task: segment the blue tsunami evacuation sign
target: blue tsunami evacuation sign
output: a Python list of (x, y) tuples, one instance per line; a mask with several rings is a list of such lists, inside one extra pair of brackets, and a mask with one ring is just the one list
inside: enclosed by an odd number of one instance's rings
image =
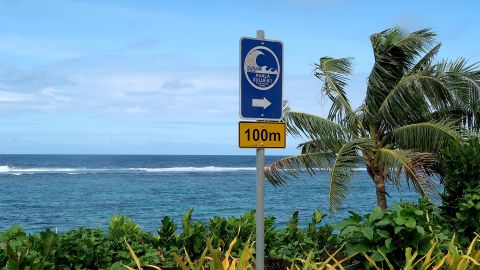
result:
[(248, 38), (241, 38), (240, 43), (240, 116), (245, 119), (266, 120), (280, 120), (282, 117), (283, 85), (283, 43), (279, 41), (263, 40)]

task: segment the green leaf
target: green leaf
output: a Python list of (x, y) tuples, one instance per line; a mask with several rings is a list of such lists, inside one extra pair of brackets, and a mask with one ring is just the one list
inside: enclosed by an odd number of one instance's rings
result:
[(404, 225), (406, 221), (405, 218), (406, 217), (400, 216), (399, 216), (394, 219), (396, 224), (399, 225)]
[(346, 248), (349, 254), (360, 253), (366, 252), (370, 250), (371, 247), (367, 245), (364, 243), (355, 243), (357, 244), (353, 244), (346, 246)]
[(384, 217), (379, 221), (375, 223), (376, 226), (380, 226), (381, 228), (381, 226), (390, 225), (394, 222), (393, 221), (390, 217), (386, 216)]
[(384, 261), (384, 259), (380, 252), (376, 250), (372, 252), (371, 258), (375, 261), (380, 262), (380, 261)]
[(313, 224), (317, 224), (320, 223), (325, 215), (318, 209), (315, 209), (313, 214), (312, 217), (312, 222)]
[(377, 233), (380, 237), (385, 238), (390, 238), (390, 233), (388, 231), (382, 230), (376, 230)]
[(342, 236), (343, 236), (347, 235), (351, 233), (358, 232), (360, 231), (360, 228), (356, 226), (348, 226), (342, 230), (340, 234)]
[(414, 228), (416, 227), (416, 223), (415, 219), (414, 219), (410, 217), (406, 217), (405, 222), (405, 226), (408, 228)]
[(355, 221), (356, 223), (360, 223), (362, 220), (362, 216), (360, 216), (360, 215), (353, 211), (350, 211), (348, 212), (350, 215), (349, 219)]
[(416, 229), (418, 232), (419, 233), (423, 236), (425, 233), (425, 232), (424, 228), (420, 226), (416, 226)]
[(373, 240), (373, 234), (374, 232), (372, 227), (362, 227), (361, 230), (362, 233), (367, 239), (372, 240)]
[(335, 228), (341, 231), (348, 226), (352, 226), (351, 225), (355, 226), (359, 226), (359, 221), (357, 221), (350, 219), (345, 219), (341, 221), (334, 225)]
[(391, 243), (392, 245), (392, 238), (389, 238), (385, 240), (385, 247), (389, 250), (391, 250), (392, 246)]
[(405, 228), (402, 226), (396, 226), (394, 230), (394, 233), (397, 234)]
[(381, 208), (377, 206), (372, 211), (369, 216), (369, 223), (373, 223), (375, 221), (383, 218), (385, 214), (384, 212)]

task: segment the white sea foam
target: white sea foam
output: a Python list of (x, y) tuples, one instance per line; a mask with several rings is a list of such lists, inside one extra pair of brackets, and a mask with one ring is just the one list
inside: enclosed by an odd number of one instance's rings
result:
[(78, 169), (70, 168), (11, 168), (11, 171), (17, 172), (34, 173), (41, 173), (43, 172), (48, 173), (57, 172), (62, 173), (73, 172), (78, 171)]
[[(7, 165), (0, 165), (0, 174), (22, 175), (23, 174), (40, 174), (44, 173), (57, 174), (68, 174), (73, 175), (77, 174), (100, 173), (133, 173), (137, 172), (150, 173), (198, 173), (231, 172), (254, 171), (256, 167), (219, 167), (215, 166), (195, 167), (169, 167), (147, 168), (139, 167), (141, 168), (65, 168), (33, 167), (29, 168), (15, 167), (11, 167)], [(354, 171), (366, 171), (366, 168), (355, 168)], [(331, 169), (319, 169), (319, 171), (328, 171)]]
[(10, 171), (10, 167), (6, 165), (0, 165), (0, 173), (10, 172), (8, 171)]
[(53, 173), (63, 174), (62, 173), (73, 175), (75, 174), (96, 173), (132, 173), (136, 172), (153, 173), (169, 173), (208, 172), (226, 172), (249, 171), (254, 171), (256, 167), (218, 167), (214, 166), (198, 167), (177, 167), (155, 168), (59, 168), (37, 167), (28, 168), (16, 167), (12, 167), (5, 165), (0, 165), (0, 174), (8, 174), (15, 175), (30, 174)]
[(7, 165), (0, 165), (0, 174), (7, 174), (20, 175), (25, 174), (46, 173), (70, 173), (80, 171), (84, 169), (72, 168), (58, 168), (36, 167), (27, 168), (17, 167), (11, 167)]
[(251, 171), (255, 170), (255, 167), (224, 167), (208, 166), (206, 167), (178, 167), (156, 168), (130, 168), (130, 170), (134, 170), (148, 172), (156, 173), (169, 172), (226, 172), (247, 171)]

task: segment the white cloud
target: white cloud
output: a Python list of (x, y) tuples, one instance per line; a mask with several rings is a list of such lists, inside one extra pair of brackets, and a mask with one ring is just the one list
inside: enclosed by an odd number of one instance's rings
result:
[(135, 106), (125, 107), (107, 107), (105, 111), (111, 114), (122, 115), (136, 115), (143, 114), (148, 112), (150, 111), (146, 108), (136, 105)]
[[(166, 119), (196, 119), (201, 122), (209, 119), (218, 122), (239, 121), (239, 73), (236, 66), (226, 67), (215, 67), (193, 66), (180, 68), (174, 65), (160, 65), (155, 63), (171, 63), (172, 56), (157, 54), (148, 61), (143, 61), (146, 55), (136, 55), (124, 54), (120, 51), (114, 55), (93, 55), (62, 61), (58, 61), (54, 64), (34, 67), (27, 69), (0, 68), (0, 84), (2, 89), (19, 95), (3, 95), (0, 100), (30, 99), (11, 106), (0, 108), (1, 115), (11, 115), (33, 113), (81, 114), (116, 122), (146, 122), (150, 123), (161, 122)], [(285, 73), (284, 80), (284, 98), (288, 99), (293, 109), (323, 115), (328, 112), (320, 93), (321, 82), (310, 74), (293, 76)], [(188, 59), (181, 62), (189, 63)]]
[(190, 88), (194, 87), (194, 84), (190, 82), (182, 81), (178, 79), (176, 79), (174, 80), (165, 82), (162, 86), (162, 88), (167, 89), (179, 89)]
[[(28, 70), (15, 71), (22, 74), (15, 80), (3, 80), (6, 85), (6, 89), (22, 89), (22, 91), (9, 91), (10, 95), (3, 94), (2, 100), (29, 100), (29, 102), (17, 105), (15, 109), (4, 113), (14, 114), (18, 112), (33, 111), (40, 111), (75, 112), (86, 113), (108, 118), (131, 116), (154, 119), (182, 116), (187, 118), (197, 116), (237, 119), (239, 98), (238, 73), (237, 68), (193, 68), (180, 70), (174, 69), (156, 69), (146, 70), (133, 68), (129, 70), (112, 66), (111, 70), (100, 70), (96, 72), (95, 66), (75, 70), (70, 67), (64, 68), (54, 68), (26, 71)], [(284, 97), (289, 100), (291, 105), (300, 110), (321, 113), (318, 109), (320, 102), (319, 92), (320, 82), (309, 74), (304, 76), (285, 76)], [(42, 74), (43, 81), (38, 79), (38, 74)], [(8, 77), (12, 77), (12, 72), (7, 72)], [(56, 79), (49, 80), (48, 76)]]
[(137, 114), (144, 113), (148, 112), (148, 109), (141, 107), (137, 105), (138, 106), (129, 107), (125, 108), (125, 113), (128, 114)]
[(20, 102), (29, 101), (33, 99), (33, 97), (32, 95), (19, 93), (7, 91), (0, 91), (0, 102)]
[(51, 87), (45, 87), (47, 88), (43, 88), (40, 92), (42, 95), (53, 98), (55, 100), (63, 102), (70, 102), (71, 100), (71, 98), (66, 96), (61, 95), (56, 92), (55, 88)]

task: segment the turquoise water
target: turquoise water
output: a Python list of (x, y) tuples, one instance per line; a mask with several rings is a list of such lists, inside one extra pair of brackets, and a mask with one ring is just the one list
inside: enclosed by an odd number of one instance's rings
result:
[[(110, 217), (116, 214), (124, 214), (134, 219), (144, 230), (153, 231), (159, 226), (161, 218), (167, 215), (173, 217), (179, 223), (187, 208), (195, 208), (193, 218), (206, 221), (214, 216), (238, 216), (247, 211), (255, 208), (255, 156), (166, 156), (114, 155), (0, 155), (0, 230), (4, 230), (14, 224), (19, 224), (24, 228), (32, 232), (50, 228), (54, 230), (63, 231), (82, 226), (107, 228)], [(328, 172), (322, 172), (312, 178), (304, 175), (283, 187), (274, 187), (266, 182), (265, 197), (265, 210), (267, 215), (275, 215), (279, 226), (284, 225), (295, 211), (299, 211), (302, 226), (310, 220), (313, 210), (317, 208), (328, 214)], [(351, 183), (351, 193), (345, 201), (344, 206), (337, 214), (328, 216), (325, 221), (331, 223), (348, 216), (348, 211), (354, 211), (363, 214), (369, 212), (376, 202), (375, 194), (372, 182), (364, 170), (359, 170)], [(409, 189), (397, 190), (390, 187), (388, 191), (391, 196), (389, 203), (400, 200), (417, 201), (418, 195)], [(270, 162), (281, 157), (267, 156), (265, 162)]]

